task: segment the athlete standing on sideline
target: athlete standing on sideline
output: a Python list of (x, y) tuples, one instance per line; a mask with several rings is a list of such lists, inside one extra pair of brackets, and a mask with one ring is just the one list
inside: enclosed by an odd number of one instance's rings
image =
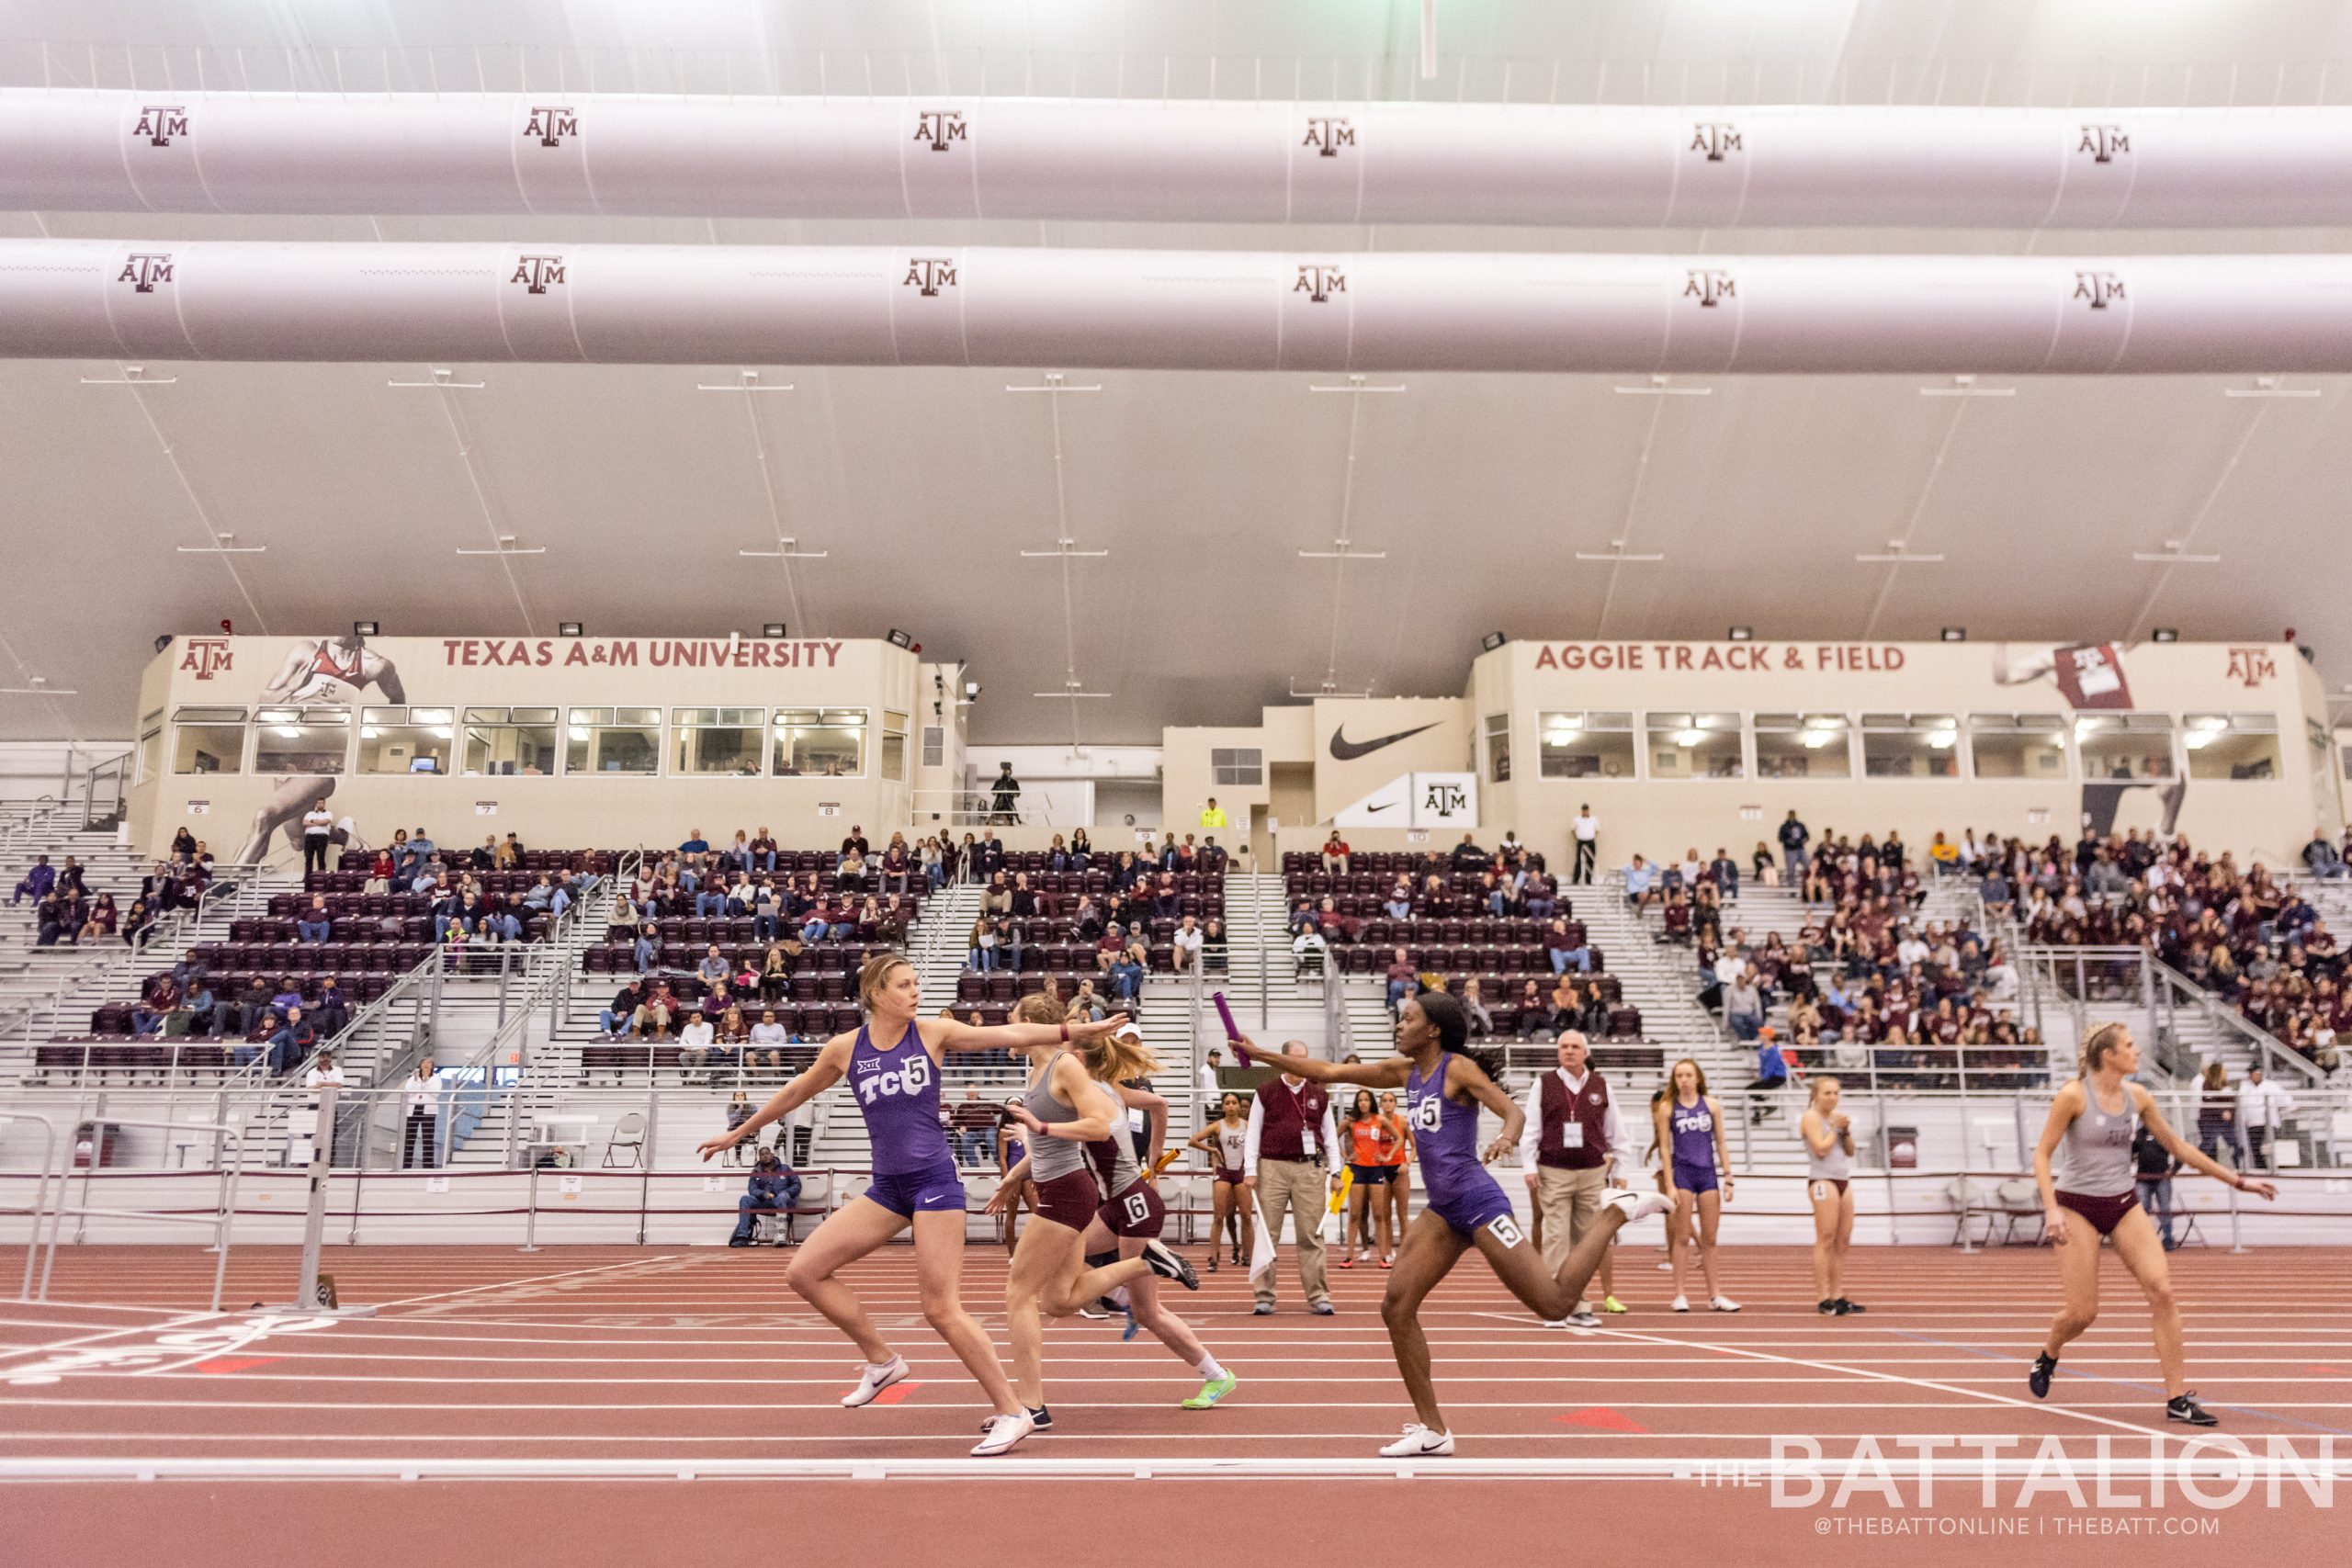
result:
[(1017, 1181), (1011, 1179), (1013, 1170), (1025, 1165), (1026, 1150), (1020, 1125), (1008, 1102), (1000, 1111), (995, 1147), (1000, 1171), (1000, 1191), (1006, 1194), (1003, 1203), (989, 1205), (1003, 1215), (1005, 1247), (1009, 1255), (1017, 1246), (1017, 1217), (1024, 1202), (1034, 1215), (1036, 1207), (1035, 1187), (1025, 1177)]
[[(2180, 1163), (2266, 1201), (2277, 1197), (2274, 1184), (2235, 1173), (2186, 1143), (2169, 1125), (2146, 1088), (2127, 1080), (2139, 1067), (2140, 1051), (2125, 1024), (2109, 1022), (2091, 1031), (2083, 1043), (2079, 1077), (2058, 1089), (2034, 1155), (2035, 1177), (2045, 1209), (2045, 1230), (2060, 1261), (2065, 1301), (2028, 1377), (2030, 1393), (2047, 1398), (2061, 1348), (2092, 1326), (2098, 1312), (2098, 1238), (2104, 1235), (2139, 1284), (2150, 1308), (2154, 1340), (2165, 1385), (2165, 1419), (2204, 1427), (2218, 1425), (2187, 1387), (2182, 1325), (2159, 1235), (2139, 1204), (2132, 1153), (2135, 1127), (2142, 1122)], [(2053, 1173), (2053, 1156), (2062, 1156), (2063, 1169)], [(2088, 1231), (2075, 1227), (2071, 1215), (2086, 1223)]]
[(1213, 1164), (1212, 1204), (1213, 1208), (1212, 1242), (1207, 1271), (1218, 1271), (1220, 1253), (1230, 1239), (1231, 1261), (1238, 1267), (1245, 1263), (1242, 1221), (1244, 1205), (1241, 1201), (1245, 1174), (1247, 1122), (1239, 1095), (1228, 1091), (1222, 1096), (1222, 1116), (1191, 1139), (1188, 1146), (1210, 1152)]
[(1844, 1316), (1867, 1311), (1843, 1294), (1843, 1273), (1850, 1246), (1856, 1205), (1849, 1183), (1854, 1141), (1849, 1117), (1838, 1108), (1842, 1086), (1836, 1076), (1818, 1075), (1810, 1079), (1810, 1102), (1799, 1123), (1809, 1158), (1808, 1193), (1815, 1221), (1813, 1262), (1820, 1314)]
[(911, 1224), (924, 1317), (961, 1359), (998, 1412), (975, 1456), (1003, 1454), (1035, 1429), (1004, 1374), (989, 1338), (961, 1304), (960, 1280), (966, 1218), (964, 1190), (940, 1122), (940, 1060), (946, 1050), (1029, 1049), (1041, 1043), (1100, 1039), (1125, 1021), (1124, 1015), (1080, 1024), (972, 1027), (949, 1018), (920, 1019), (917, 972), (903, 956), (885, 953), (866, 961), (857, 983), (868, 1022), (826, 1042), (814, 1063), (742, 1123), (699, 1145), (704, 1160), (750, 1137), (846, 1076), (852, 1081), (870, 1135), (875, 1179), (865, 1194), (829, 1216), (799, 1248), (788, 1269), (786, 1283), (855, 1342), (866, 1359), (858, 1385), (842, 1403), (861, 1407), (910, 1371), (836, 1270), (874, 1251)]
[[(1390, 1160), (1395, 1176), (1385, 1187), (1391, 1215), (1391, 1236), (1401, 1239), (1410, 1224), (1410, 1201), (1413, 1175), (1414, 1140), (1411, 1129), (1400, 1113), (1397, 1096), (1392, 1091), (1380, 1095), (1380, 1112), (1401, 1131), (1401, 1143), (1390, 1150)], [(1394, 1264), (1393, 1249), (1383, 1265)]]
[(1371, 1089), (1358, 1089), (1343, 1131), (1349, 1142), (1349, 1168), (1352, 1178), (1348, 1195), (1349, 1220), (1342, 1233), (1340, 1268), (1349, 1269), (1374, 1257), (1375, 1245), (1383, 1269), (1392, 1266), (1395, 1248), (1385, 1187), (1396, 1175), (1392, 1154), (1405, 1143), (1393, 1113), (1384, 1117)]
[[(1199, 1288), (1192, 1267), (1159, 1241), (1141, 1238), (1136, 1256), (1090, 1268), (1083, 1255), (1083, 1237), (1108, 1195), (1128, 1193), (1138, 1173), (1117, 1079), (1148, 1076), (1158, 1066), (1122, 1014), (1077, 1036), (1077, 1025), (1029, 1022), (1023, 1032), (1036, 1036), (1022, 1047), (1029, 1061), (1028, 1088), (1012, 1108), (1028, 1134), (1027, 1168), (1012, 1173), (1035, 1182), (1035, 1215), (1015, 1247), (1006, 1285), (1006, 1309), (1015, 1382), (1026, 1420), (1037, 1430), (1052, 1426), (1043, 1384), (1043, 1317), (1068, 1314), (1150, 1273)], [(1063, 1007), (1040, 993), (1017, 1004), (1016, 1018), (1042, 1020)]]
[[(1373, 1064), (1332, 1064), (1298, 1057), (1283, 1058), (1284, 1069), (1317, 1083), (1351, 1083), (1406, 1091), (1406, 1122), (1415, 1132), (1429, 1203), (1405, 1237), (1381, 1309), (1417, 1418), (1381, 1456), (1395, 1458), (1450, 1456), (1455, 1446), (1435, 1396), (1427, 1338), (1418, 1317), (1422, 1303), (1470, 1247), (1476, 1246), (1503, 1284), (1543, 1322), (1563, 1319), (1579, 1298), (1619, 1227), (1668, 1207), (1662, 1197), (1616, 1190), (1604, 1193), (1601, 1218), (1577, 1243), (1559, 1270), (1548, 1270), (1520, 1228), (1506, 1193), (1483, 1165), (1517, 1146), (1524, 1115), (1492, 1077), (1500, 1060), (1466, 1052), (1467, 1020), (1459, 1001), (1441, 991), (1404, 999), (1396, 1024), (1396, 1056)], [(1482, 1152), (1476, 1142), (1481, 1105), (1502, 1119), (1501, 1134)], [(1250, 1043), (1235, 1041), (1246, 1062)]]
[(1667, 1153), (1662, 1170), (1666, 1196), (1674, 1206), (1668, 1228), (1674, 1294), (1670, 1309), (1680, 1314), (1690, 1310), (1686, 1287), (1688, 1250), (1683, 1242), (1696, 1231), (1702, 1274), (1712, 1310), (1729, 1313), (1741, 1308), (1719, 1290), (1715, 1268), (1716, 1240), (1722, 1204), (1734, 1195), (1720, 1103), (1707, 1092), (1703, 1071), (1696, 1061), (1686, 1057), (1674, 1063), (1668, 1088), (1652, 1103), (1657, 1139)]

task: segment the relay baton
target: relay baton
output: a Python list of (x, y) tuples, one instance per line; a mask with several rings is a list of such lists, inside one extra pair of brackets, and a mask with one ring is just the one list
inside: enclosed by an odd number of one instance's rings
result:
[(1212, 992), (1212, 999), (1225, 1026), (1228, 1041), (1233, 1043), (1240, 1066), (1253, 1066), (1250, 1054), (1247, 1046), (1241, 1043), (1242, 1035), (1223, 992)]

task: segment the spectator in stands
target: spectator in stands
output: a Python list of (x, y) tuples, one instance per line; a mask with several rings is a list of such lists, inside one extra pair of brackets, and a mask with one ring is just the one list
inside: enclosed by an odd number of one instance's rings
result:
[(122, 928), (123, 938), (134, 948), (142, 947), (152, 933), (156, 919), (147, 899), (136, 897), (125, 916)]
[(1774, 1028), (1765, 1025), (1749, 1037), (1758, 1040), (1758, 1077), (1748, 1086), (1751, 1122), (1759, 1121), (1774, 1113), (1775, 1108), (1768, 1097), (1773, 1092), (1784, 1088), (1790, 1074)]
[(323, 944), (332, 939), (332, 918), (322, 894), (311, 894), (309, 906), (297, 919), (297, 940), (306, 943)]
[(47, 854), (37, 855), (33, 865), (15, 886), (10, 902), (12, 908), (18, 905), (29, 895), (37, 908), (54, 887), (57, 874)]
[(1764, 1021), (1764, 1005), (1753, 965), (1741, 960), (1736, 977), (1723, 987), (1723, 1003), (1725, 1025), (1736, 1041), (1750, 1042), (1758, 1039)]
[(772, 1007), (763, 1010), (760, 1021), (751, 1026), (744, 1058), (746, 1067), (766, 1067), (773, 1070), (781, 1069), (785, 1064), (784, 1047), (789, 1041), (788, 1032), (779, 1021), (775, 1010)]
[(777, 1245), (789, 1245), (796, 1239), (793, 1210), (797, 1206), (803, 1188), (801, 1178), (783, 1162), (775, 1147), (758, 1147), (746, 1191), (739, 1200), (739, 1222), (728, 1244), (731, 1248), (752, 1246), (758, 1214), (768, 1213), (778, 1215), (782, 1233)]
[(646, 993), (635, 1015), (637, 1032), (656, 1042), (667, 1041), (671, 1024), (684, 1008), (667, 980), (656, 980)]
[(1205, 941), (1205, 934), (1195, 916), (1188, 914), (1182, 917), (1171, 937), (1173, 964), (1178, 972), (1195, 971), (1202, 969)]
[(707, 984), (715, 984), (725, 981), (730, 974), (729, 964), (716, 943), (708, 945), (705, 957), (697, 964), (695, 975)]
[(1589, 804), (1582, 804), (1569, 827), (1575, 852), (1570, 882), (1575, 885), (1589, 885), (1592, 882), (1594, 866), (1596, 863), (1599, 825)]
[(1351, 852), (1350, 848), (1336, 827), (1331, 829), (1320, 852), (1320, 865), (1326, 874), (1347, 874), (1351, 868)]
[(437, 856), (437, 846), (424, 828), (420, 827), (411, 836), (408, 841), (408, 848), (415, 863), (419, 864), (429, 863)]
[(439, 1164), (437, 1133), (443, 1090), (432, 1058), (428, 1054), (418, 1062), (414, 1070), (402, 1086), (405, 1112), (402, 1145), (402, 1168), (433, 1168)]
[(609, 1006), (599, 1010), (599, 1024), (607, 1041), (624, 1039), (636, 1029), (638, 1013), (646, 994), (639, 981), (632, 979), (624, 984), (615, 995)]
[[(985, 975), (994, 972), (998, 965), (1001, 936), (994, 920), (984, 914), (974, 925), (967, 939), (967, 970)], [(1098, 960), (1105, 970), (1109, 966), (1107, 959), (1098, 953)]]
[(487, 835), (482, 844), (469, 853), (467, 864), (469, 870), (477, 872), (487, 872), (496, 868), (498, 856), (496, 835)]
[(697, 1010), (691, 1015), (680, 1032), (680, 1063), (685, 1082), (707, 1081), (709, 1066), (715, 1053), (716, 1031), (706, 1011)]
[(149, 985), (144, 995), (132, 1008), (130, 1017), (132, 1036), (139, 1037), (162, 1034), (165, 1019), (180, 1006), (183, 992), (169, 975), (157, 977)]
[(285, 1010), (277, 1031), (268, 1037), (268, 1072), (273, 1076), (282, 1075), (307, 1058), (317, 1042), (315, 1029), (305, 1018), (300, 1005)]
[(2243, 1162), (2244, 1156), (2237, 1134), (2236, 1097), (2230, 1089), (2226, 1069), (2221, 1061), (2208, 1059), (2201, 1070), (2196, 1140), (2200, 1153), (2235, 1166)]
[(1623, 872), (1625, 897), (1629, 906), (1638, 914), (1651, 903), (1662, 899), (1662, 893), (1657, 887), (1657, 871), (1637, 852)]
[(319, 997), (311, 1010), (311, 1020), (321, 1039), (333, 1039), (348, 1027), (351, 1016), (350, 1006), (334, 976), (329, 975), (322, 979)]
[(1792, 886), (1802, 886), (1807, 869), (1810, 831), (1795, 809), (1791, 808), (1777, 831), (1788, 882)]
[(1001, 762), (999, 775), (993, 780), (989, 789), (991, 807), (988, 821), (991, 824), (1001, 822), (1018, 824), (1020, 819), (1016, 810), (1017, 798), (1021, 792), (1021, 785), (1014, 776), (1012, 763), (1008, 761)]
[(726, 1003), (716, 1026), (713, 1058), (716, 1063), (722, 1066), (741, 1062), (749, 1041), (749, 1028), (738, 1004), (729, 999)]
[(90, 904), (79, 932), (79, 941), (85, 943), (111, 938), (115, 933), (119, 915), (111, 893), (100, 892)]
[(686, 839), (677, 848), (677, 853), (681, 858), (682, 871), (691, 871), (698, 876), (711, 852), (710, 846), (699, 828), (692, 828)]
[(1113, 964), (1110, 972), (1113, 997), (1115, 1004), (1131, 1010), (1139, 1002), (1141, 987), (1145, 976), (1147, 962), (1146, 951), (1138, 941), (1128, 945)]
[(1713, 860), (1708, 865), (1703, 874), (1709, 879), (1714, 891), (1723, 898), (1729, 899), (1738, 897), (1739, 870), (1736, 862), (1729, 856), (1726, 849), (1719, 846)]
[(977, 1086), (967, 1082), (964, 1087), (961, 1098), (952, 1110), (951, 1141), (962, 1164), (977, 1168), (989, 1163), (995, 1152), (995, 1134), (999, 1118), (996, 1105), (980, 1100)]
[(1451, 852), (1452, 868), (1457, 873), (1475, 874), (1487, 869), (1493, 863), (1493, 857), (1476, 843), (1475, 834), (1465, 832), (1461, 841)]
[(1517, 1016), (1514, 1033), (1526, 1038), (1549, 1038), (1565, 1021), (1560, 1019), (1536, 979), (1529, 978), (1522, 982), (1521, 992), (1512, 1001)]
[(1494, 1018), (1484, 998), (1481, 981), (1475, 976), (1466, 980), (1460, 1000), (1467, 1021), (1469, 1034), (1473, 1037), (1491, 1037), (1496, 1032)]
[(2245, 1169), (2275, 1169), (2271, 1147), (2284, 1117), (2294, 1110), (2294, 1100), (2283, 1087), (2268, 1079), (2265, 1066), (2257, 1059), (2249, 1068), (2236, 1093), (2237, 1125), (2245, 1150)]
[(2329, 880), (2344, 877), (2346, 873), (2346, 863), (2339, 850), (2327, 839), (2324, 827), (2315, 829), (2312, 840), (2303, 848), (2301, 859), (2308, 871), (2315, 877)]

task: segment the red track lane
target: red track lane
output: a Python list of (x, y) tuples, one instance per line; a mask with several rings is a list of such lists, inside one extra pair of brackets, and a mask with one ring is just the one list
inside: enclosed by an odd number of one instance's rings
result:
[[(329, 1255), (344, 1303), (377, 1305), (379, 1315), (247, 1338), (247, 1316), (207, 1317), (211, 1262), (191, 1248), (90, 1248), (61, 1252), (49, 1303), (0, 1303), (0, 1471), (40, 1460), (647, 1461), (962, 1460), (984, 1412), (977, 1392), (919, 1315), (910, 1248), (887, 1248), (847, 1276), (916, 1370), (906, 1398), (886, 1408), (840, 1409), (857, 1353), (785, 1288), (788, 1253), (767, 1249), (370, 1247)], [(688, 1485), (632, 1480), (277, 1481), (266, 1513), (288, 1524), (321, 1513), (432, 1551), (418, 1516), (463, 1510), (472, 1561), (674, 1562), (681, 1540), (720, 1545), (752, 1498), (789, 1489), (794, 1556), (831, 1545), (882, 1562), (913, 1561), (1030, 1471), (1022, 1496), (1116, 1510), (1120, 1562), (1158, 1561), (1152, 1520), (1191, 1538), (1223, 1507), (1267, 1506), (1324, 1540), (1379, 1506), (1385, 1540), (1559, 1553), (1555, 1509), (1625, 1529), (1623, 1551), (1655, 1550), (1660, 1508), (1676, 1510), (1679, 1547), (1734, 1546), (1767, 1561), (2076, 1561), (2156, 1543), (2144, 1535), (1973, 1535), (2018, 1524), (2014, 1498), (1981, 1507), (1972, 1482), (1939, 1487), (1936, 1533), (1893, 1539), (1849, 1533), (1904, 1513), (1867, 1495), (1844, 1509), (1772, 1507), (1768, 1492), (1673, 1480), (1453, 1480), (1408, 1495), (1398, 1479), (1117, 1481), (1044, 1475), (1031, 1461), (1366, 1460), (1409, 1416), (1377, 1312), (1383, 1274), (1361, 1268), (1331, 1274), (1339, 1317), (1311, 1319), (1288, 1278), (1279, 1316), (1252, 1318), (1246, 1280), (1228, 1269), (1177, 1306), (1242, 1382), (1228, 1404), (1202, 1414), (1175, 1407), (1199, 1380), (1148, 1337), (1122, 1344), (1114, 1325), (1073, 1320), (1048, 1332), (1046, 1375), (1057, 1425), (980, 1476), (880, 1483), (808, 1478)], [(1802, 1249), (1727, 1249), (1725, 1288), (1748, 1304), (1739, 1314), (1672, 1314), (1650, 1249), (1621, 1254), (1617, 1292), (1636, 1309), (1590, 1334), (1543, 1328), (1470, 1258), (1424, 1309), (1442, 1398), (1464, 1458), (1764, 1461), (1775, 1434), (1808, 1434), (1834, 1459), (1869, 1437), (1892, 1455), (1902, 1434), (2015, 1438), (2019, 1457), (2052, 1438), (2067, 1455), (2177, 1453), (2184, 1432), (2165, 1429), (2145, 1308), (2110, 1258), (2102, 1319), (2074, 1348), (2048, 1404), (2025, 1394), (2022, 1366), (2058, 1301), (2052, 1260), (2029, 1248), (1967, 1257), (1920, 1248), (1857, 1253), (1847, 1289), (1873, 1310), (1860, 1319), (1818, 1316)], [(2352, 1444), (2352, 1268), (2338, 1250), (2175, 1255), (2194, 1382), (2236, 1438)], [(180, 1562), (254, 1561), (232, 1546), (241, 1481), (20, 1483), (5, 1493), (44, 1550), (28, 1562), (112, 1562), (166, 1521)], [(2247, 1505), (2206, 1517), (2230, 1550), (2310, 1551), (2332, 1514)], [(228, 1300), (273, 1303), (290, 1296), (294, 1254), (255, 1247), (232, 1256)], [(967, 1251), (964, 1298), (1001, 1343), (1002, 1252)], [(392, 1551), (306, 1551), (308, 1561), (390, 1562)], [(2143, 1528), (2199, 1515), (2176, 1499)], [(778, 1522), (766, 1517), (742, 1541), (774, 1544)], [(163, 1360), (107, 1362), (146, 1347), (170, 1350)]]

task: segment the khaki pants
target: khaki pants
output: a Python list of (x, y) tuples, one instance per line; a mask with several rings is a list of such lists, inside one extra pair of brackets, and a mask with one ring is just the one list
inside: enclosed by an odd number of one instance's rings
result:
[[(1555, 1276), (1576, 1242), (1597, 1222), (1605, 1168), (1572, 1169), (1538, 1166), (1536, 1201), (1544, 1223), (1544, 1264)], [(1575, 1311), (1588, 1310), (1587, 1301), (1578, 1300)]]
[[(1297, 1235), (1297, 1266), (1301, 1284), (1310, 1305), (1329, 1301), (1321, 1227), (1328, 1214), (1329, 1174), (1323, 1163), (1263, 1159), (1255, 1171), (1258, 1204), (1270, 1234), (1279, 1243), (1285, 1213), (1295, 1218)], [(1256, 1302), (1267, 1304), (1273, 1303), (1279, 1263), (1252, 1283)]]

